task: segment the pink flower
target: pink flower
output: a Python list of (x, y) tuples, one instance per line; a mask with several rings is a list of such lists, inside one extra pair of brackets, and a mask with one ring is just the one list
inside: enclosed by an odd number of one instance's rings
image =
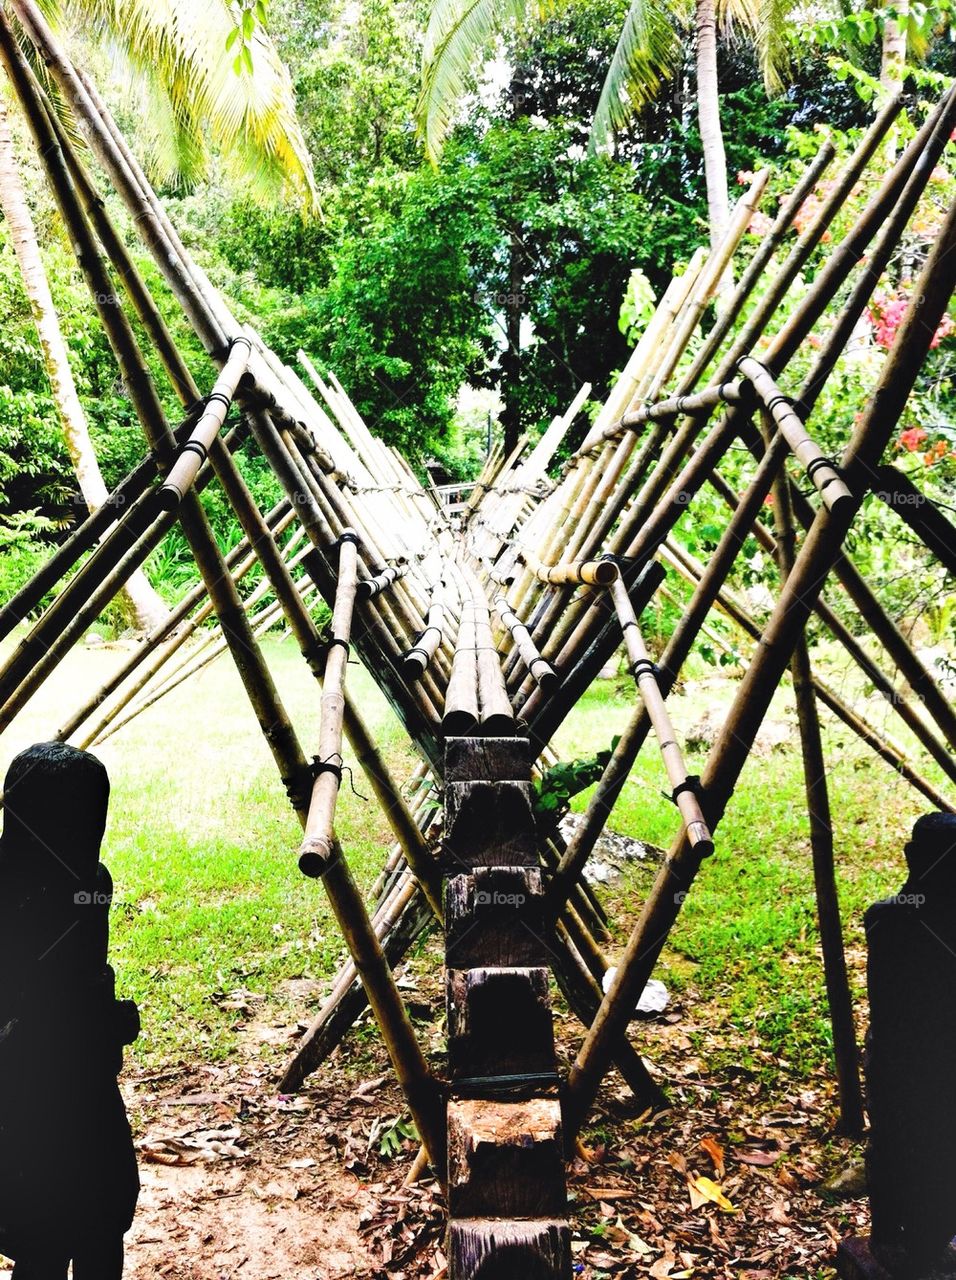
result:
[(933, 338), (930, 344), (930, 348), (937, 348), (943, 339), (951, 335), (956, 327), (952, 319), (948, 314), (944, 314)]
[(899, 440), (899, 444), (909, 452), (916, 452), (927, 438), (927, 433), (923, 428), (915, 427), (904, 431), (900, 435)]

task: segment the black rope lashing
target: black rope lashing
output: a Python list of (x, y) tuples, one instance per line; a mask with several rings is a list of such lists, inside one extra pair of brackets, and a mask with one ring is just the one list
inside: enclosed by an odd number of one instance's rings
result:
[(676, 786), (670, 794), (670, 799), (676, 804), (679, 796), (686, 792), (690, 792), (699, 797), (702, 793), (701, 783), (699, 775), (688, 775), (683, 781)]
[(293, 807), (297, 811), (307, 811), (311, 798), (312, 785), (314, 781), (314, 777), (311, 766), (307, 764), (304, 769), (300, 769), (295, 776), (282, 776), (280, 780)]
[(835, 478), (842, 478), (840, 472), (839, 468), (835, 462), (825, 456), (812, 459), (806, 466), (806, 473), (808, 478), (812, 481), (816, 472), (823, 468), (834, 471), (837, 475), (824, 483), (832, 483)]
[[(651, 659), (640, 658), (629, 669), (630, 673), (634, 678), (639, 680), (644, 675), (651, 675), (656, 681), (658, 674), (658, 667)], [(627, 625), (636, 625), (634, 622)]]

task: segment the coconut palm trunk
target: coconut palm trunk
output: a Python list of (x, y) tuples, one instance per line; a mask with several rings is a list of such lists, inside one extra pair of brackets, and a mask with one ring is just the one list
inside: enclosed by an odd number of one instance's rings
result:
[[(698, 119), (702, 145), (711, 247), (716, 248), (724, 238), (729, 224), (729, 207), (727, 165), (719, 108), (717, 64), (717, 23), (716, 0), (697, 0), (696, 7), (697, 48), (696, 53)], [(719, 291), (720, 300), (726, 299), (733, 287), (733, 276), (729, 270), (722, 279)]]
[[(17, 162), (8, 117), (4, 105), (0, 101), (0, 207), (6, 220), (40, 343), (44, 364), (61, 424), (64, 440), (84, 502), (91, 513), (104, 504), (108, 496), (90, 436), (87, 420), (78, 396), (57, 314), (54, 305)], [(124, 592), (129, 609), (138, 628), (148, 630), (167, 617), (168, 609), (139, 569), (128, 580)]]
[(884, 29), (882, 48), (880, 81), (888, 95), (898, 93), (902, 86), (907, 47), (907, 21), (910, 10), (910, 0), (896, 0), (894, 7), (896, 17), (887, 19)]

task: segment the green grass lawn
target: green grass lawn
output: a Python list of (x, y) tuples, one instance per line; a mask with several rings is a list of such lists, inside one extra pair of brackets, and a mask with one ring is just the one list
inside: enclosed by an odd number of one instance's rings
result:
[[(269, 1019), (290, 1022), (304, 1009), (286, 993), (286, 979), (326, 980), (344, 953), (320, 885), (304, 880), (295, 865), (299, 831), (236, 674), (228, 660), (218, 660), (99, 748), (113, 780), (111, 815), (103, 855), (114, 875), (113, 952), (120, 990), (140, 1002), (145, 1030), (132, 1055), (134, 1064), (154, 1070), (178, 1061), (228, 1056), (249, 1016), (243, 991), (267, 998)], [(718, 834), (716, 855), (705, 864), (662, 961), (662, 975), (675, 988), (710, 1002), (709, 1054), (720, 1061), (722, 1024), (728, 1030), (727, 1058), (741, 1064), (741, 1042), (782, 1055), (798, 1075), (820, 1065), (828, 1053), (828, 1033), (817, 942), (807, 826), (796, 734), (788, 745), (750, 760)], [(902, 845), (912, 820), (928, 806), (893, 772), (827, 718), (827, 736), (840, 882), (850, 959), (858, 989), (862, 973), (861, 917), (866, 905), (902, 882)], [(105, 647), (75, 651), (2, 740), (2, 765), (23, 745), (50, 735), (82, 695), (102, 681), (122, 655)], [(677, 829), (676, 809), (662, 794), (665, 778), (655, 745), (649, 741), (612, 817), (612, 828), (666, 847)], [(607, 745), (625, 723), (635, 699), (626, 682), (596, 681), (557, 738), (564, 757), (583, 756)], [(388, 845), (388, 828), (376, 804), (359, 798), (344, 784), (336, 824), (358, 879), (370, 885)], [(268, 640), (265, 648), (282, 696), (308, 752), (317, 738), (317, 690), (292, 641)], [(407, 778), (414, 762), (396, 718), (364, 669), (351, 666), (350, 687), (400, 779)], [(725, 706), (737, 687), (732, 681), (701, 681), (672, 697), (672, 714), (682, 735), (695, 723), (704, 705)], [(617, 941), (623, 942), (654, 869), (637, 865), (622, 885), (606, 891)], [(790, 695), (783, 691), (770, 715), (792, 721)], [(704, 757), (690, 755), (690, 769), (699, 772)]]

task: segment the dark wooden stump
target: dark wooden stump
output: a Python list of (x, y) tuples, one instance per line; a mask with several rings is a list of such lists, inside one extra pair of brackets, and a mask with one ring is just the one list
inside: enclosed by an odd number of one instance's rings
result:
[(898, 894), (872, 906), (866, 914), (870, 1024), (867, 1037), (866, 1072), (870, 1135), (867, 1152), (867, 1179), (871, 1210), (871, 1238), (844, 1242), (840, 1255), (841, 1276), (882, 1280), (925, 1280), (956, 1276), (956, 1256), (951, 1243), (956, 1233), (956, 1056), (956, 815), (937, 813), (918, 819), (905, 852), (910, 874)]

